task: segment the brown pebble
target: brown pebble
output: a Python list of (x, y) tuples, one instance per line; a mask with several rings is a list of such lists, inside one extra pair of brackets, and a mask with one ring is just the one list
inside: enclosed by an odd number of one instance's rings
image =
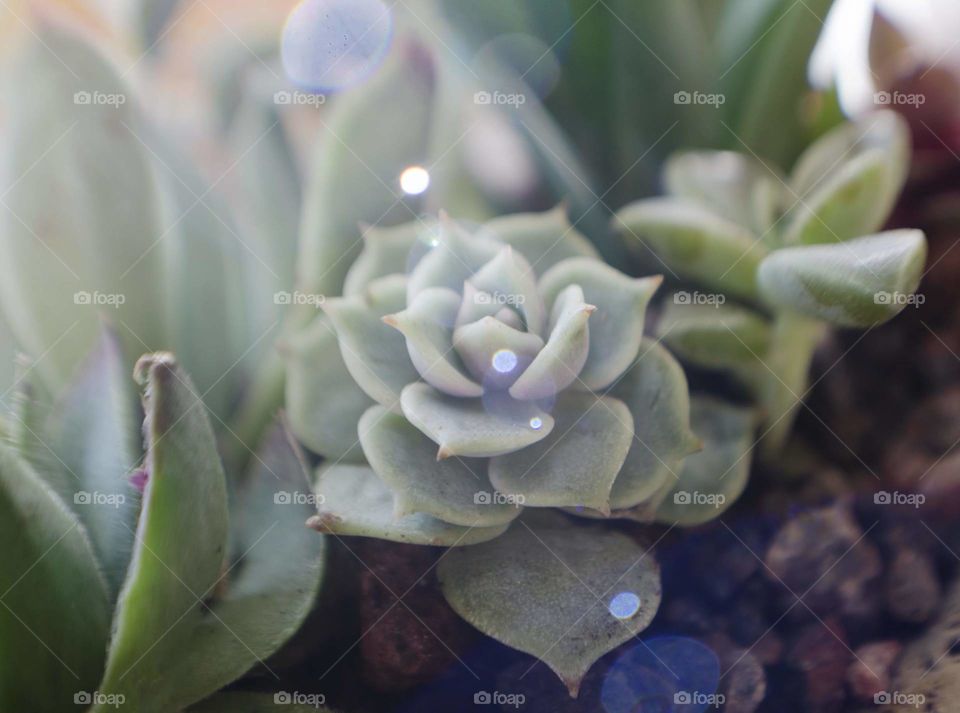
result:
[(847, 672), (847, 684), (853, 696), (865, 702), (873, 702), (875, 694), (891, 689), (891, 670), (902, 649), (902, 645), (894, 640), (873, 642), (861, 646), (855, 650), (855, 659), (850, 665)]
[(787, 662), (802, 673), (805, 679), (808, 709), (824, 713), (839, 710), (845, 698), (845, 684), (846, 672), (852, 657), (845, 640), (845, 633), (837, 620), (829, 619), (822, 622), (810, 623), (802, 629), (787, 654)]
[(937, 609), (940, 603), (942, 592), (932, 558), (925, 553), (912, 548), (901, 548), (896, 549), (884, 579), (884, 594), (886, 606), (891, 615), (902, 621), (912, 623), (922, 623), (928, 621)]

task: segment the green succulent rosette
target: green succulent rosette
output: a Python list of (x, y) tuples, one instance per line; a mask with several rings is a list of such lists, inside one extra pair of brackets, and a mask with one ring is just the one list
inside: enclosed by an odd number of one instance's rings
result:
[(644, 338), (645, 313), (661, 277), (631, 278), (604, 263), (590, 243), (570, 225), (562, 208), (544, 213), (498, 217), (472, 232), (445, 216), (386, 229), (367, 228), (362, 252), (347, 273), (343, 296), (324, 300), (323, 312), (289, 347), (288, 403), (293, 430), (306, 445), (327, 458), (318, 477), (319, 512), (313, 523), (323, 531), (425, 544), (466, 545), (497, 537), (527, 507), (559, 507), (605, 514), (637, 507), (678, 477), (680, 461), (700, 446), (689, 427), (689, 401), (683, 372), (664, 348)]

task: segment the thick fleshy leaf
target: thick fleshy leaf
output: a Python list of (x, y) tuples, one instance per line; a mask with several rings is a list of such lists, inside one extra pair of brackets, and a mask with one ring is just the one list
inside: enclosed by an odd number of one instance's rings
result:
[(194, 629), (208, 615), (204, 602), (216, 586), (226, 554), (228, 527), (226, 485), (212, 430), (203, 405), (189, 379), (168, 353), (142, 356), (134, 374), (145, 390), (144, 401), (147, 478), (132, 560), (114, 615), (114, 632), (103, 682), (99, 689), (104, 693), (125, 695), (127, 704), (144, 713), (161, 713), (192, 702), (179, 697), (183, 681), (170, 677), (170, 666), (191, 648)]
[(449, 396), (425, 384), (415, 383), (405, 388), (401, 396), (401, 406), (407, 419), (439, 446), (436, 457), (441, 459), (453, 456), (486, 457), (508, 453), (525, 448), (546, 438), (554, 428), (554, 417), (533, 403), (514, 400), (502, 392), (490, 392), (482, 398), (466, 399)]
[(697, 202), (723, 218), (743, 226), (759, 237), (764, 235), (774, 223), (779, 206), (782, 189), (781, 180), (766, 167), (746, 154), (730, 151), (692, 151), (673, 155), (665, 164), (664, 177), (667, 192), (677, 197)]
[(453, 347), (453, 328), (460, 303), (460, 295), (449, 289), (431, 287), (419, 292), (405, 310), (384, 317), (383, 321), (406, 339), (406, 349), (419, 377), (446, 393), (464, 397), (475, 397), (483, 394), (483, 388), (466, 375)]
[(402, 543), (449, 547), (475, 544), (496, 538), (506, 531), (508, 524), (487, 528), (457, 526), (424, 514), (413, 514), (396, 520), (394, 508), (394, 494), (369, 466), (338, 464), (319, 469), (315, 489), (318, 501), (318, 513), (306, 523), (320, 532), (349, 536), (373, 537)]
[(344, 363), (334, 328), (327, 318), (321, 314), (287, 344), (286, 395), (285, 404), (291, 428), (298, 438), (307, 448), (332, 460), (362, 463), (363, 457), (355, 425), (362, 414), (374, 402), (356, 383)]
[(674, 482), (679, 476), (681, 463), (684, 457), (699, 449), (702, 444), (690, 429), (690, 400), (686, 378), (681, 367), (668, 351), (652, 340), (646, 339), (641, 345), (639, 358), (610, 392), (628, 406), (633, 417), (634, 429), (632, 443), (626, 459), (617, 476), (610, 495), (610, 507), (614, 510), (632, 508), (650, 497), (666, 482)]
[(600, 260), (599, 254), (590, 242), (571, 225), (565, 205), (561, 204), (553, 209), (542, 213), (525, 213), (502, 216), (485, 223), (479, 232), (481, 236), (489, 236), (513, 247), (528, 261), (537, 275), (542, 274), (558, 262), (573, 257), (588, 257)]
[(536, 276), (531, 266), (524, 257), (507, 246), (468, 279), (476, 289), (491, 295), (502, 304), (513, 306), (523, 316), (527, 331), (542, 335), (546, 318), (545, 307), (537, 288)]
[(582, 525), (556, 514), (536, 513), (539, 517), (523, 518), (501, 537), (489, 543), (450, 552), (439, 562), (438, 573), (444, 596), (457, 613), (482, 632), (547, 664), (563, 681), (575, 698), (582, 678), (597, 659), (647, 628), (659, 605), (661, 594), (659, 569), (651, 552), (624, 534)]
[(895, 230), (840, 243), (785, 248), (774, 252), (761, 264), (758, 280), (763, 296), (775, 305), (842, 326), (870, 326), (886, 321), (897, 314), (908, 304), (919, 283), (927, 252), (925, 235), (919, 230)]
[(0, 660), (0, 709), (7, 711), (70, 711), (76, 691), (94, 691), (101, 677), (110, 628), (109, 593), (84, 526), (55, 493), (9, 445), (0, 442), (0, 537), (4, 543), (4, 554), (0, 562)]
[(187, 709), (186, 713), (277, 713), (278, 709), (284, 713), (334, 713), (331, 709), (319, 702), (326, 699), (319, 694), (312, 694), (293, 691), (281, 691), (269, 694), (235, 691), (219, 693)]
[(484, 317), (478, 321), (457, 328), (453, 335), (453, 343), (458, 354), (475, 379), (482, 383), (485, 390), (507, 389), (531, 364), (544, 345), (543, 339), (533, 333), (518, 330), (492, 317)]
[(716, 306), (672, 303), (668, 302), (658, 322), (657, 331), (672, 351), (689, 363), (707, 368), (752, 369), (757, 366), (757, 361), (766, 354), (770, 341), (770, 322), (759, 313), (739, 306), (725, 304)]
[(597, 308), (590, 318), (590, 348), (577, 382), (580, 387), (599, 390), (609, 385), (628, 368), (637, 355), (643, 332), (646, 309), (651, 297), (662, 281), (662, 277), (632, 278), (603, 263), (586, 258), (574, 258), (557, 264), (541, 277), (540, 288), (546, 302), (552, 307), (562, 291), (570, 285), (576, 284), (581, 287), (585, 301)]
[(748, 409), (734, 406), (714, 399), (694, 398), (691, 404), (691, 420), (693, 431), (703, 442), (703, 450), (688, 456), (683, 462), (679, 478), (663, 499), (656, 512), (656, 519), (661, 522), (691, 526), (700, 524), (716, 518), (734, 503), (746, 486), (751, 462), (755, 419), (753, 413)]
[(139, 510), (139, 492), (130, 482), (130, 476), (140, 462), (141, 457), (137, 425), (139, 418), (136, 397), (118, 341), (112, 333), (104, 331), (96, 348), (88, 358), (76, 378), (54, 407), (48, 430), (51, 446), (56, 453), (57, 464), (68, 471), (66, 482), (72, 486), (69, 501), (88, 530), (113, 598), (117, 595), (123, 582), (133, 547), (134, 531)]
[(236, 489), (231, 516), (235, 520), (229, 567), (212, 596), (205, 597), (205, 606), (185, 617), (191, 627), (186, 645), (178, 652), (169, 652), (159, 685), (169, 680), (172, 691), (162, 690), (160, 695), (169, 700), (167, 706), (156, 710), (171, 710), (202, 699), (244, 674), (258, 662), (263, 662), (296, 632), (311, 608), (319, 588), (325, 553), (325, 541), (303, 525), (315, 512), (305, 465), (283, 424), (277, 423), (269, 430), (250, 471)]
[(585, 303), (583, 291), (579, 285), (573, 284), (563, 289), (552, 305), (548, 342), (510, 388), (510, 395), (517, 399), (528, 400), (551, 398), (574, 382), (578, 377), (587, 359), (590, 343), (588, 319), (596, 308)]
[(798, 160), (791, 177), (788, 200), (791, 204), (802, 199), (803, 203), (797, 206), (787, 226), (784, 238), (787, 244), (805, 244), (845, 240), (874, 232), (884, 224), (905, 181), (909, 162), (910, 142), (909, 131), (904, 120), (894, 111), (881, 111), (865, 116), (857, 122), (841, 125), (811, 145)]
[(484, 237), (472, 235), (447, 215), (441, 212), (437, 243), (420, 261), (410, 274), (407, 289), (407, 301), (412, 304), (417, 295), (425, 289), (441, 287), (460, 292), (464, 282), (499, 253), (503, 246), (499, 243)]
[(376, 401), (390, 408), (395, 408), (402, 387), (421, 378), (405, 351), (403, 336), (384, 322), (384, 317), (403, 309), (406, 284), (404, 276), (393, 275), (376, 280), (370, 284), (362, 295), (328, 300), (323, 307), (336, 330), (343, 362), (357, 384), (368, 395)]
[(597, 396), (591, 393), (570, 391), (560, 395), (554, 409), (555, 425), (551, 434), (540, 442), (516, 452), (491, 458), (489, 473), (491, 481), (500, 493), (523, 497), (523, 503), (530, 506), (584, 506), (608, 512), (611, 489), (633, 443), (634, 422), (629, 408), (621, 400), (608, 396)]
[(510, 313), (514, 316), (502, 321), (518, 329), (523, 329), (523, 322), (518, 313), (511, 306), (507, 306), (505, 302), (486, 292), (478, 289), (468, 280), (464, 283), (462, 293), (462, 300), (458, 310), (454, 325), (457, 328), (473, 323), (485, 317), (498, 315), (502, 312)]
[(426, 252), (436, 245), (439, 239), (439, 225), (434, 221), (425, 221), (418, 220), (393, 227), (361, 226), (363, 233), (363, 249), (346, 274), (343, 291), (346, 296), (358, 294), (368, 285), (376, 279), (393, 274), (406, 274), (412, 270)]
[(423, 513), (452, 524), (473, 527), (490, 527), (507, 524), (519, 515), (521, 507), (505, 502), (494, 502), (493, 488), (487, 475), (487, 460), (452, 458), (437, 460), (436, 444), (413, 426), (402, 416), (388, 412), (383, 407), (375, 406), (369, 409), (360, 420), (358, 428), (368, 462), (380, 478), (394, 493), (394, 511), (397, 519), (416, 513)]
[(629, 246), (641, 254), (651, 250), (656, 256), (653, 265), (658, 260), (681, 277), (686, 278), (710, 288), (748, 299), (754, 298), (756, 294), (755, 278), (757, 269), (767, 251), (759, 237), (740, 225), (727, 220), (692, 202), (674, 198), (657, 198), (638, 201), (627, 206), (616, 214), (613, 225)]

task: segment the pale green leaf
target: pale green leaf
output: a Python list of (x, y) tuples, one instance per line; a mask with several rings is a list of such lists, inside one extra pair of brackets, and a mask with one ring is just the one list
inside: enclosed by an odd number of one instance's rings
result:
[(492, 392), (481, 398), (468, 399), (449, 396), (423, 383), (414, 383), (405, 388), (401, 396), (402, 410), (407, 419), (439, 446), (436, 457), (441, 459), (452, 456), (485, 457), (507, 453), (525, 448), (549, 436), (554, 427), (554, 418), (534, 403), (514, 400), (502, 392)]
[(670, 349), (686, 362), (706, 368), (731, 369), (755, 369), (758, 360), (763, 358), (769, 348), (771, 327), (769, 321), (758, 312), (736, 305), (715, 305), (679, 303), (675, 300), (666, 304), (657, 326), (657, 332)]
[[(506, 534), (490, 543), (451, 551), (440, 561), (438, 572), (444, 595), (456, 612), (483, 633), (543, 661), (559, 676), (574, 697), (584, 676), (596, 660), (619, 645), (631, 639), (648, 626), (659, 606), (661, 594), (659, 570), (652, 553), (626, 534), (578, 524), (562, 516), (543, 517), (521, 519)], [(632, 608), (610, 607), (613, 598), (634, 603)]]
[(457, 328), (453, 335), (454, 347), (471, 374), (487, 389), (500, 390), (508, 388), (531, 364), (544, 345), (543, 340), (535, 334), (512, 327), (493, 317), (485, 317), (477, 321)]
[(394, 494), (369, 466), (336, 464), (319, 469), (315, 489), (318, 500), (318, 514), (308, 521), (308, 525), (321, 532), (337, 535), (371, 537), (404, 543), (447, 547), (471, 545), (498, 537), (507, 530), (508, 524), (487, 528), (457, 526), (424, 514), (413, 514), (396, 520), (394, 509)]
[(368, 285), (376, 279), (393, 274), (407, 274), (414, 268), (421, 257), (439, 241), (439, 225), (433, 221), (416, 220), (395, 227), (361, 226), (363, 233), (363, 249), (346, 274), (343, 291), (346, 296), (358, 294)]
[(438, 460), (436, 456), (436, 444), (415, 428), (402, 416), (390, 413), (380, 406), (373, 406), (365, 413), (358, 426), (367, 460), (383, 482), (393, 490), (395, 517), (399, 519), (415, 513), (423, 513), (452, 524), (471, 527), (491, 527), (507, 524), (519, 515), (521, 508), (509, 503), (493, 502), (493, 488), (487, 475), (487, 460), (457, 457)]
[(495, 300), (514, 307), (523, 317), (527, 331), (538, 335), (543, 332), (546, 316), (544, 303), (537, 289), (536, 276), (531, 266), (523, 256), (508, 246), (500, 250), (496, 256), (484, 265), (468, 279), (476, 289), (493, 296)]

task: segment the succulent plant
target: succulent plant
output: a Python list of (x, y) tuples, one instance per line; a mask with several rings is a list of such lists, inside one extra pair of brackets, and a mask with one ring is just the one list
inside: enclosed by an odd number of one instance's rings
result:
[[(0, 706), (3, 710), (106, 711), (120, 705), (144, 713), (182, 711), (213, 693), (268, 658), (297, 630), (314, 603), (324, 563), (325, 543), (303, 526), (310, 500), (277, 495), (310, 492), (302, 460), (283, 424), (278, 422), (265, 439), (253, 468), (228, 482), (220, 462), (206, 408), (187, 375), (169, 354), (149, 354), (138, 361), (135, 377), (143, 389), (143, 457), (137, 443), (138, 409), (116, 338), (106, 333), (69, 388), (49, 404), (32, 385), (32, 371), (22, 374), (18, 410), (10, 417), (0, 449), (0, 527), (6, 546), (0, 570), (0, 638), (4, 643), (0, 673)], [(210, 698), (199, 711), (239, 710), (244, 700)]]
[(895, 113), (884, 110), (832, 130), (811, 145), (798, 160), (787, 179), (757, 156), (728, 152), (693, 152), (672, 156), (665, 168), (666, 197), (645, 199), (626, 206), (615, 216), (614, 225), (629, 246), (679, 280), (710, 292), (676, 292), (658, 324), (658, 334), (683, 360), (699, 366), (732, 371), (752, 388), (763, 414), (766, 447), (776, 449), (788, 435), (794, 415), (808, 388), (808, 372), (813, 353), (827, 326), (871, 327), (889, 319), (914, 302), (926, 255), (926, 239), (920, 230), (894, 230), (873, 234), (886, 222), (904, 182), (909, 158), (909, 137), (903, 121)]

